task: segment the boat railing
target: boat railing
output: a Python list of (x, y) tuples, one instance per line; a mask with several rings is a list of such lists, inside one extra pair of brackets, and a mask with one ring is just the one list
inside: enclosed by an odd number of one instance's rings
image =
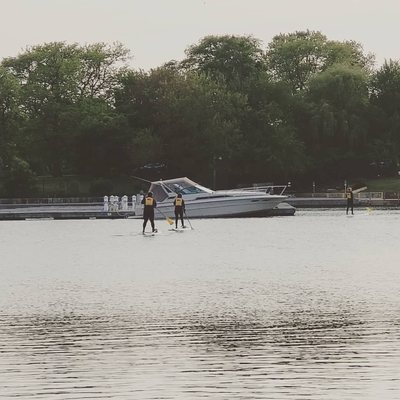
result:
[(283, 194), (287, 188), (287, 185), (254, 185), (250, 187), (249, 187), (234, 189), (229, 190), (229, 192), (241, 193), (244, 192), (261, 192), (272, 195), (283, 195)]

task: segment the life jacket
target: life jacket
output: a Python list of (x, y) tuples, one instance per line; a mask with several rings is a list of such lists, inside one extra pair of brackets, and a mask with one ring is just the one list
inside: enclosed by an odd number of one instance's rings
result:
[(176, 198), (175, 201), (175, 206), (179, 207), (183, 205), (183, 199), (181, 198)]
[(154, 202), (154, 199), (151, 197), (146, 197), (145, 202), (145, 206), (153, 206)]

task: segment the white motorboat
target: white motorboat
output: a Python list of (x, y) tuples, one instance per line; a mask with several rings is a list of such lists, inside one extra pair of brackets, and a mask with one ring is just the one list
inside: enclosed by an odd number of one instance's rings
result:
[[(174, 213), (174, 207), (173, 202), (177, 194), (181, 193), (185, 203), (187, 215), (191, 218), (239, 217), (276, 215), (273, 211), (280, 203), (288, 197), (282, 194), (286, 188), (285, 186), (258, 186), (250, 188), (226, 190), (219, 190), (215, 191), (200, 185), (186, 177), (157, 181), (151, 182), (150, 190), (157, 202), (156, 214), (156, 218), (162, 218), (166, 216), (172, 217)], [(135, 216), (143, 216), (143, 207), (140, 196), (138, 194), (135, 209)], [(294, 215), (295, 207), (288, 206), (292, 209), (284, 214), (288, 215)], [(279, 194), (274, 194), (278, 187)]]

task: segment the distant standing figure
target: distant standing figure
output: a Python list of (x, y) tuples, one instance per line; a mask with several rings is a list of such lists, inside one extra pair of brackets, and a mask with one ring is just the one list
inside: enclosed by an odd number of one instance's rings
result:
[(346, 195), (347, 202), (346, 215), (348, 214), (349, 210), (350, 207), (351, 209), (351, 214), (354, 215), (353, 210), (353, 201), (354, 197), (353, 193), (352, 188), (349, 187), (347, 190)]
[(183, 228), (185, 228), (183, 216), (185, 209), (185, 203), (182, 197), (182, 194), (179, 193), (174, 201), (175, 210), (174, 208), (175, 215), (175, 220), (176, 230), (178, 227), (178, 220), (180, 216), (182, 227)]
[(152, 232), (157, 232), (157, 229), (155, 228), (154, 219), (154, 210), (157, 205), (156, 201), (153, 197), (153, 193), (149, 192), (146, 197), (143, 198), (142, 203), (143, 205), (144, 203), (143, 218), (144, 219), (143, 226), (143, 234), (145, 233), (145, 229), (148, 221), (149, 219), (152, 227)]

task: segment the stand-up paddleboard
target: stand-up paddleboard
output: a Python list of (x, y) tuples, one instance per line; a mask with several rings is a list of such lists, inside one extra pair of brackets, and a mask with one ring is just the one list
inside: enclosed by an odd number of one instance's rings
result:
[(162, 233), (158, 230), (154, 232), (143, 232), (142, 235), (147, 237), (150, 236), (154, 236), (159, 235)]
[(190, 228), (186, 227), (182, 228), (171, 228), (168, 230), (172, 231), (177, 232), (182, 232), (190, 230)]
[(135, 236), (140, 235), (143, 233), (130, 232), (132, 233), (116, 234), (112, 234), (113, 237), (124, 237)]
[(352, 215), (347, 215), (347, 217), (355, 217), (357, 214), (357, 217), (362, 216), (370, 216), (374, 214), (371, 212), (367, 212), (365, 213), (359, 213)]

